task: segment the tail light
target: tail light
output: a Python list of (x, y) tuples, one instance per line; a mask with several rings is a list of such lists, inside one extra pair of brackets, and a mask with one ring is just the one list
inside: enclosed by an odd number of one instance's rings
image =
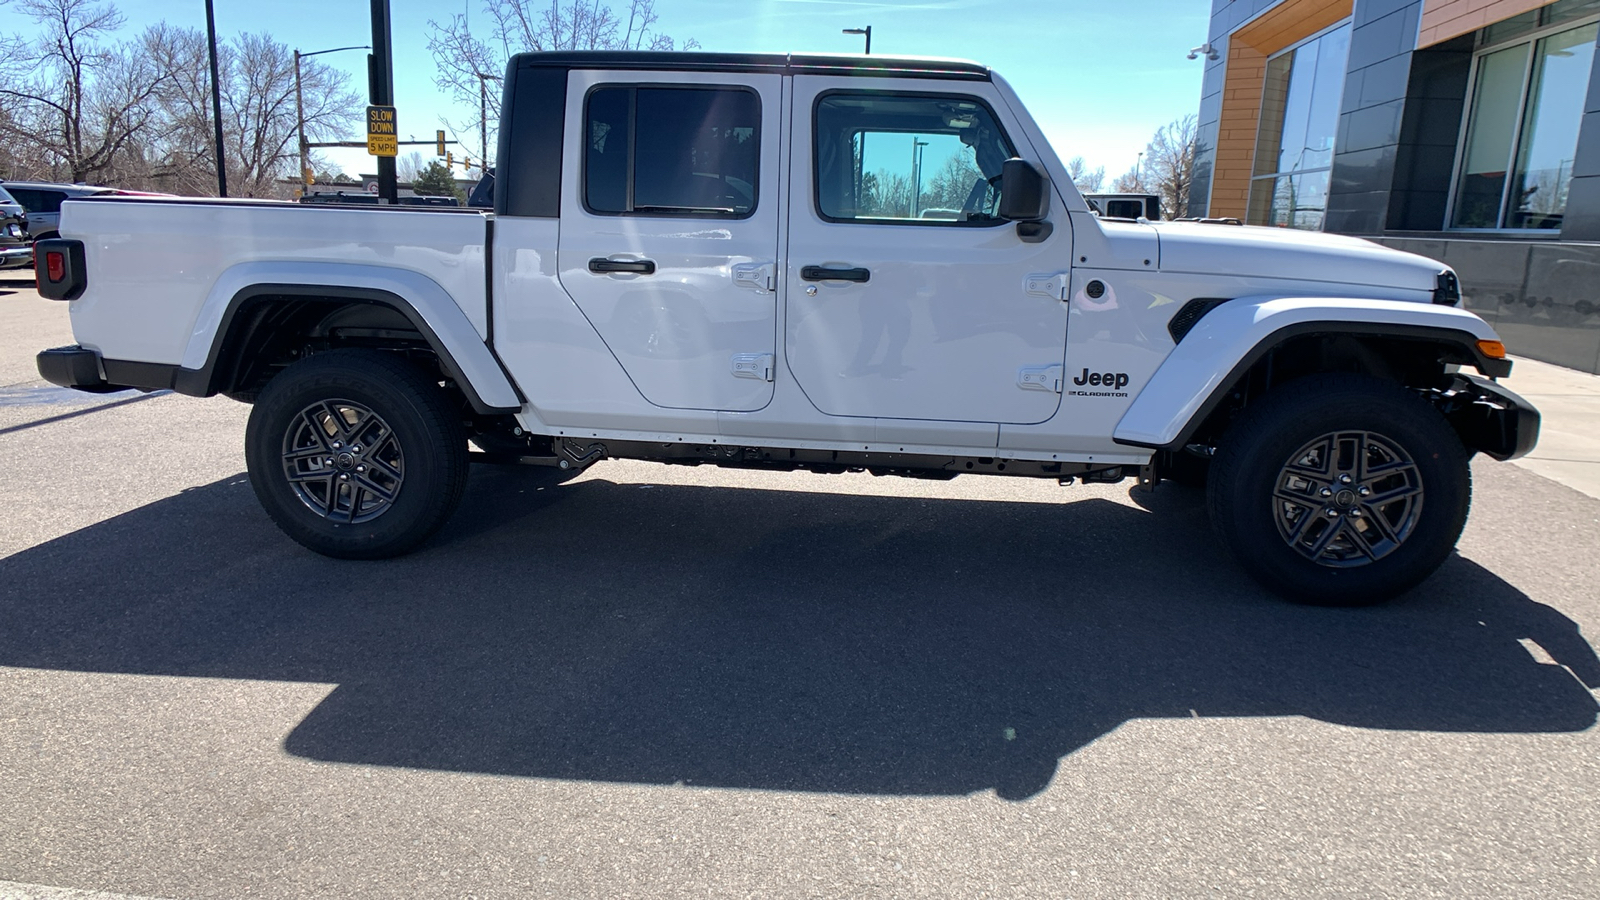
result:
[(81, 296), (86, 287), (87, 277), (84, 246), (81, 241), (57, 238), (51, 238), (36, 242), (34, 249), (34, 262), (38, 293), (46, 299), (59, 300), (73, 300)]

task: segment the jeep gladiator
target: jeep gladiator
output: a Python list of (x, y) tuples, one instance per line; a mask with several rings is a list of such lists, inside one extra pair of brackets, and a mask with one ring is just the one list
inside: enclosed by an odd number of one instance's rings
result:
[(291, 539), (334, 558), (384, 558), (408, 552), (442, 526), (460, 501), (471, 460), (512, 461), (578, 471), (602, 458), (942, 478), (975, 473), (1101, 482), (1203, 480), (1218, 541), (1255, 578), (1290, 600), (1332, 604), (1376, 603), (1419, 584), (1451, 554), (1468, 514), (1472, 453), (1508, 460), (1532, 449), (1539, 414), (1494, 380), (1511, 370), (1495, 331), (1462, 307), (1456, 274), (1437, 262), (1348, 237), (1214, 221), (1156, 222), (1103, 218), (1091, 211), (1018, 96), (996, 72), (971, 62), (909, 58), (618, 52), (551, 52), (516, 55), (506, 69), (493, 211), (317, 206), (272, 202), (104, 197), (66, 202), (59, 238), (39, 243), (36, 266), (42, 294), (68, 302), (77, 345), (40, 352), (39, 372), (51, 382), (84, 390), (158, 389), (251, 402), (245, 449), (250, 482), (266, 511)]

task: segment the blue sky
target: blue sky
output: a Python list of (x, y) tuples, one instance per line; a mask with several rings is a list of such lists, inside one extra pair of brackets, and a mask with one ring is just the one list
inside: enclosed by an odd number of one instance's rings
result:
[[(860, 52), (861, 37), (841, 34), (842, 28), (872, 25), (874, 54), (914, 54), (969, 58), (994, 67), (1016, 88), (1064, 160), (1080, 155), (1112, 176), (1130, 168), (1156, 127), (1197, 109), (1203, 61), (1185, 59), (1188, 49), (1205, 41), (1210, 0), (742, 0), (658, 0), (659, 29), (679, 39), (694, 38), (707, 50), (738, 52)], [(308, 51), (369, 42), (368, 0), (214, 0), (219, 35), (265, 31), (292, 47)], [(465, 122), (471, 114), (454, 107), (432, 84), (434, 69), (425, 44), (426, 23), (469, 8), (476, 19), (480, 0), (392, 0), (397, 104), (401, 135), (430, 140), (442, 117)], [(128, 33), (157, 20), (204, 28), (203, 0), (122, 0), (116, 4), (128, 20)], [(321, 60), (350, 72), (356, 90), (366, 92), (363, 52), (324, 55)], [(374, 170), (368, 157), (360, 150), (332, 153), (329, 158), (352, 174)], [(10, 6), (0, 6), (0, 32), (30, 32), (33, 26)], [(627, 0), (608, 0), (620, 10)]]

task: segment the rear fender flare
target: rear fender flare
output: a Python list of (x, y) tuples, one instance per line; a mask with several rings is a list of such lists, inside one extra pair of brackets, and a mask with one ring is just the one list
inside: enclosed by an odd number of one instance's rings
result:
[(251, 262), (232, 266), (221, 275), (206, 297), (192, 330), (174, 386), (181, 393), (207, 396), (216, 392), (215, 375), (226, 335), (239, 311), (267, 296), (323, 297), (389, 306), (406, 317), (428, 341), (446, 372), (456, 381), (475, 410), (483, 415), (519, 413), (523, 404), (519, 393), (459, 304), (436, 282), (417, 272), (378, 266), (332, 263), (280, 262)]
[(1323, 298), (1245, 297), (1226, 302), (1207, 313), (1172, 351), (1131, 404), (1114, 431), (1114, 440), (1120, 444), (1159, 449), (1180, 449), (1243, 374), (1273, 347), (1299, 335), (1319, 333), (1421, 338), (1457, 345), (1488, 374), (1503, 375), (1510, 364), (1486, 358), (1476, 347), (1477, 340), (1499, 340), (1492, 328), (1474, 313), (1452, 307), (1393, 300)]

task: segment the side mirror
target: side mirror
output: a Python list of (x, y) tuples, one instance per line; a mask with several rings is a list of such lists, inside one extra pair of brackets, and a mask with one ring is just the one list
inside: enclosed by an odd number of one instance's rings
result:
[(1038, 222), (1047, 216), (1049, 201), (1049, 185), (1042, 172), (1031, 163), (1019, 158), (1011, 158), (1003, 163), (1001, 179), (1001, 198), (998, 213), (1001, 218), (1018, 222)]

